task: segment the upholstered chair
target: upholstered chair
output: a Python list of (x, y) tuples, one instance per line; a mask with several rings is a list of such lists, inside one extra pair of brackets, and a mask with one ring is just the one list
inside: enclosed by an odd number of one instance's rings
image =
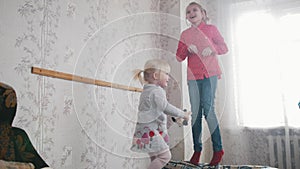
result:
[(4, 164), (3, 161), (8, 162), (12, 162), (29, 163), (33, 164), (36, 169), (39, 169), (44, 167), (48, 167), (48, 166), (35, 149), (32, 144), (28, 136), (24, 130), (20, 128), (12, 126), (14, 118), (16, 114), (17, 110), (17, 97), (15, 90), (10, 86), (6, 84), (0, 82), (0, 146), (0, 160), (3, 160), (1, 164)]

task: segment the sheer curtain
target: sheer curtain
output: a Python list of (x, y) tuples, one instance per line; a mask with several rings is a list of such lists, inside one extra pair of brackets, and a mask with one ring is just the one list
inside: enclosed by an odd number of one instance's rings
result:
[(300, 134), (299, 130), (300, 124), (300, 111), (297, 104), (300, 98), (300, 79), (298, 78), (300, 71), (299, 63), (300, 32), (300, 1), (296, 0), (230, 0), (216, 1), (207, 1), (208, 11), (211, 16), (212, 22), (217, 25), (220, 30), (223, 34), (230, 48), (230, 52), (226, 57), (221, 56), (220, 60), (222, 64), (225, 77), (220, 82), (217, 99), (217, 109), (221, 112), (219, 116), (220, 118), (225, 152), (225, 156), (223, 160), (223, 164), (253, 164), (268, 165), (274, 167), (289, 169), (293, 169), (300, 168)]
[[(234, 42), (236, 46), (236, 55), (235, 59), (236, 63), (237, 84), (239, 85), (238, 94), (241, 119), (240, 120), (241, 125), (252, 127), (268, 127), (285, 126), (300, 127), (300, 124), (294, 120), (300, 118), (297, 104), (299, 97), (299, 91), (300, 81), (297, 77), (297, 73), (300, 72), (297, 64), (300, 61), (297, 49), (300, 41), (299, 25), (300, 15), (300, 3), (285, 2), (284, 5), (278, 2), (272, 5), (265, 3), (252, 2), (252, 5), (248, 0), (248, 5), (238, 3), (234, 6), (238, 7), (235, 23)], [(258, 119), (255, 117), (262, 117)]]

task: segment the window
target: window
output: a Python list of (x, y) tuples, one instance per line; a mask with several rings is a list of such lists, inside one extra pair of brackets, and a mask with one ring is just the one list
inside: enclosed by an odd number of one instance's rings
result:
[(237, 68), (236, 68), (238, 92), (237, 97), (239, 108), (240, 125), (250, 127), (275, 127), (288, 125), (294, 127), (300, 127), (300, 111), (297, 104), (300, 99), (300, 21), (300, 12), (278, 16), (268, 10), (260, 10), (239, 15), (235, 30), (235, 45), (237, 48), (236, 62)]

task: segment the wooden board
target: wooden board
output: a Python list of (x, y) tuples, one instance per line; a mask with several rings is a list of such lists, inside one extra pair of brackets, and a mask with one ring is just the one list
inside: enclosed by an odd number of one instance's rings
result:
[(46, 76), (56, 78), (73, 81), (89, 84), (91, 84), (106, 87), (110, 87), (112, 88), (126, 90), (136, 92), (142, 92), (142, 90), (143, 89), (134, 87), (118, 84), (94, 79), (80, 76), (74, 75), (68, 73), (60, 72), (52, 70), (45, 69), (36, 67), (32, 67), (31, 73)]

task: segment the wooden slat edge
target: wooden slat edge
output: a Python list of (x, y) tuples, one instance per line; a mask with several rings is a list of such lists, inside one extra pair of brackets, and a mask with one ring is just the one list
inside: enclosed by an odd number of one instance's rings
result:
[(91, 84), (105, 87), (109, 87), (117, 89), (132, 91), (137, 92), (142, 92), (142, 89), (140, 88), (123, 85), (109, 82), (84, 77), (70, 74), (68, 73), (60, 72), (52, 70), (44, 69), (45, 68), (32, 67), (31, 72), (34, 74), (56, 78), (73, 81), (89, 84)]

